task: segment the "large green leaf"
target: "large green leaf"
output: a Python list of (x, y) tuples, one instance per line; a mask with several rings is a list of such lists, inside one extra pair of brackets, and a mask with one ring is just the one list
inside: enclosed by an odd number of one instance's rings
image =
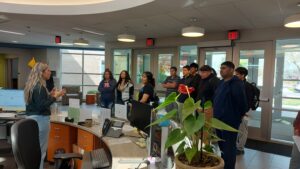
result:
[(187, 159), (189, 162), (190, 164), (192, 160), (197, 153), (197, 147), (192, 146), (194, 147), (190, 148), (188, 148), (185, 150), (185, 154)]
[(196, 131), (195, 132), (196, 119), (193, 115), (189, 115), (184, 121), (183, 123), (185, 124), (183, 125), (186, 132), (188, 136), (189, 136), (195, 133)]
[(199, 113), (197, 118), (196, 123), (194, 127), (194, 130), (197, 131), (198, 131), (204, 126), (205, 122), (205, 117), (204, 113)]
[(165, 100), (164, 102), (157, 107), (156, 106), (155, 110), (159, 110), (166, 107), (167, 106), (171, 104), (176, 101), (176, 96), (177, 96), (176, 92), (172, 92)]
[(194, 106), (195, 106), (195, 109), (201, 109), (201, 100), (200, 100), (196, 102)]
[(212, 108), (212, 104), (213, 106), (212, 101), (208, 100), (210, 101), (206, 101), (204, 104), (204, 109), (207, 109)]
[(186, 99), (183, 105), (182, 111), (182, 115), (183, 119), (181, 120), (183, 120), (193, 113), (195, 112), (195, 104), (193, 98), (190, 97)]
[(162, 117), (158, 119), (152, 123), (148, 126), (147, 127), (158, 124), (165, 121), (170, 119), (176, 115), (177, 111), (177, 109), (174, 109)]
[(180, 145), (178, 147), (176, 151), (178, 154), (182, 154), (184, 152), (184, 148), (186, 144), (185, 141), (182, 141)]
[(215, 118), (212, 118), (211, 121), (211, 123), (210, 123), (212, 127), (220, 130), (224, 130), (234, 132), (238, 132), (238, 130), (237, 130), (221, 121)]
[(165, 144), (165, 147), (166, 149), (175, 144), (184, 139), (186, 135), (186, 133), (182, 132), (181, 129), (177, 128), (178, 129), (175, 129), (169, 133), (167, 140)]

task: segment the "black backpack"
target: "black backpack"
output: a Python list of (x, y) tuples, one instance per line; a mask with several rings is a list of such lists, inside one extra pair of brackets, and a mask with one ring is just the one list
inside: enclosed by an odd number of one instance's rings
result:
[(253, 97), (251, 101), (250, 107), (252, 110), (256, 110), (259, 106), (260, 98), (260, 89), (258, 89), (256, 83), (252, 82), (254, 83), (251, 83), (253, 95)]

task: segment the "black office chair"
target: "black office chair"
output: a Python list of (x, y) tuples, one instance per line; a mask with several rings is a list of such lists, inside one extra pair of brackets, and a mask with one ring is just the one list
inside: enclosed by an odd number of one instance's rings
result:
[[(13, 125), (11, 129), (11, 136), (12, 146), (14, 157), (18, 167), (18, 169), (38, 169), (40, 165), (41, 156), (41, 152), (39, 140), (39, 131), (37, 122), (31, 119), (22, 119), (24, 120), (20, 120)], [(82, 155), (81, 154), (73, 153), (68, 153), (64, 154), (58, 154), (54, 156), (55, 162), (55, 169), (68, 169), (64, 165), (69, 163), (70, 160), (74, 158), (82, 159)]]

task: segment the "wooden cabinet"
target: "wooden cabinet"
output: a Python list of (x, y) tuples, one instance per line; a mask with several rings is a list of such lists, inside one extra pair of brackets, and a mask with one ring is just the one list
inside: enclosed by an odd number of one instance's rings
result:
[(92, 151), (94, 148), (94, 135), (86, 131), (79, 129), (78, 128), (77, 144), (78, 146), (86, 151)]
[(47, 155), (47, 160), (53, 162), (54, 162), (53, 157), (57, 149), (64, 149), (66, 153), (71, 153), (72, 151), (72, 145), (75, 144), (76, 144), (77, 133), (75, 128), (65, 125), (61, 124), (51, 123), (49, 138), (48, 148)]

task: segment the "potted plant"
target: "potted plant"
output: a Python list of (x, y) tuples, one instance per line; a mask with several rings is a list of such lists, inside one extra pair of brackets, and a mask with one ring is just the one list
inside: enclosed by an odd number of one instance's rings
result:
[(188, 98), (184, 102), (181, 110), (174, 109), (164, 115), (149, 125), (155, 125), (163, 122), (167, 120), (173, 120), (178, 113), (179, 117), (179, 127), (171, 129), (164, 147), (168, 148), (176, 144), (179, 145), (176, 151), (175, 164), (177, 169), (222, 169), (224, 166), (224, 162), (222, 158), (218, 156), (214, 153), (214, 148), (212, 142), (222, 141), (215, 133), (215, 129), (224, 130), (235, 132), (239, 132), (237, 130), (217, 119), (212, 117), (212, 102), (208, 101), (202, 104), (201, 101), (196, 102), (190, 97), (190, 93), (194, 91), (194, 88), (189, 88), (184, 85), (179, 85), (179, 94), (173, 93), (168, 96), (163, 103), (158, 106), (155, 110), (160, 110), (171, 104), (176, 103), (181, 104), (177, 102), (177, 98), (182, 94), (187, 94)]

